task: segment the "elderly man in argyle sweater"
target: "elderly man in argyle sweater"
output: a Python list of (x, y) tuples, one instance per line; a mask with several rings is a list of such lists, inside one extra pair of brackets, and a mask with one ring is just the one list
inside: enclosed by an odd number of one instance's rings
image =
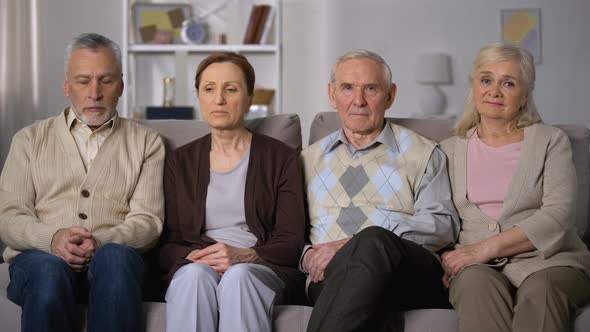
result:
[(399, 322), (394, 313), (405, 310), (423, 308), (448, 307), (448, 296), (442, 282), (443, 272), (436, 252), (454, 243), (458, 233), (459, 222), (452, 200), (445, 156), (435, 143), (407, 129), (385, 121), (385, 112), (393, 103), (396, 91), (389, 67), (378, 54), (362, 50), (346, 53), (338, 59), (332, 69), (328, 90), (331, 103), (338, 112), (343, 126), (340, 130), (311, 145), (302, 154), (305, 173), (310, 219), (310, 244), (302, 253), (300, 268), (308, 275), (308, 297), (315, 305), (307, 331), (362, 331), (395, 330)]

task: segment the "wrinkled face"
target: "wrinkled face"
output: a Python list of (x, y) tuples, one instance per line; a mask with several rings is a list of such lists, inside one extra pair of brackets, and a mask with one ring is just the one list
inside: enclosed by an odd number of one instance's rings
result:
[(519, 67), (515, 62), (505, 61), (481, 66), (477, 71), (472, 83), (472, 90), (476, 108), (483, 121), (494, 120), (500, 120), (507, 123), (515, 121), (517, 118), (520, 110), (526, 102), (526, 90)]
[(243, 126), (244, 118), (249, 109), (252, 100), (247, 91), (247, 87), (243, 72), (238, 66), (230, 62), (211, 63), (202, 73), (199, 85), (198, 97), (201, 111), (205, 120), (211, 128), (220, 129), (234, 129)]
[(336, 70), (335, 82), (329, 84), (328, 89), (329, 97), (332, 105), (338, 112), (346, 134), (357, 134), (368, 135), (380, 132), (384, 125), (384, 118), (386, 110), (391, 106), (395, 97), (396, 86), (385, 79), (382, 65), (371, 59), (362, 58), (348, 60), (339, 64)]
[(117, 105), (124, 88), (121, 71), (118, 67), (115, 56), (109, 48), (99, 48), (97, 49), (77, 49), (72, 52), (63, 84), (64, 95), (69, 98), (73, 110), (78, 118), (92, 129), (96, 129), (106, 122), (115, 114)]

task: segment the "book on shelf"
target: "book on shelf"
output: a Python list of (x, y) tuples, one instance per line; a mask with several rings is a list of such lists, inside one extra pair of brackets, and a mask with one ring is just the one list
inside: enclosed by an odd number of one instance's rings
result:
[(261, 37), (259, 41), (260, 44), (267, 44), (269, 40), (270, 31), (272, 26), (273, 21), (276, 14), (276, 8), (275, 6), (271, 6), (267, 17), (265, 22), (264, 23), (263, 29)]
[(256, 30), (256, 25), (257, 17), (260, 13), (260, 9), (258, 5), (255, 5), (251, 7), (250, 15), (243, 41), (243, 44), (252, 44), (256, 33), (255, 28)]
[(262, 7), (260, 16), (260, 20), (257, 22), (256, 33), (253, 44), (260, 44), (260, 42), (265, 23), (267, 18), (270, 11), (270, 6), (268, 5), (259, 5)]
[[(243, 41), (244, 44), (260, 44), (262, 40), (264, 33), (266, 29), (270, 29), (272, 18), (275, 14), (274, 13), (274, 7), (269, 5), (253, 5), (251, 11), (248, 23)], [(268, 39), (268, 30), (266, 33), (265, 39)]]

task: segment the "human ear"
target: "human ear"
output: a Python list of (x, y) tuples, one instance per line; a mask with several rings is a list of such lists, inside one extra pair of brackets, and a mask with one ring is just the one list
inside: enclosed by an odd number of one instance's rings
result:
[(331, 104), (334, 109), (336, 109), (336, 105), (337, 105), (335, 98), (335, 89), (334, 85), (330, 82), (328, 85), (328, 94), (330, 101)]

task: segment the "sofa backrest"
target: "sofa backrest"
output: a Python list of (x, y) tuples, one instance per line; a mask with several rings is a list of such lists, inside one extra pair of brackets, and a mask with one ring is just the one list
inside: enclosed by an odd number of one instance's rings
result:
[[(257, 133), (266, 135), (282, 141), (294, 148), (300, 151), (302, 147), (301, 127), (299, 116), (295, 114), (279, 114), (261, 118), (246, 120), (246, 127), (252, 131)], [(210, 131), (207, 125), (204, 121), (192, 120), (136, 120), (141, 124), (155, 129), (159, 131), (165, 142), (167, 149), (174, 149), (188, 143), (209, 133)]]
[[(246, 127), (254, 132), (267, 135), (282, 141), (294, 148), (300, 151), (302, 147), (302, 141), (300, 120), (298, 115), (294, 114), (280, 114), (262, 118), (251, 119), (246, 121)], [(202, 121), (188, 120), (136, 120), (141, 124), (155, 129), (159, 131), (165, 142), (167, 150), (174, 149), (188, 143), (209, 133), (209, 129), (206, 123)], [(4, 251), (5, 246), (0, 240), (0, 254)], [(0, 255), (0, 264), (2, 259)]]
[[(566, 133), (570, 139), (573, 153), (573, 160), (575, 165), (578, 183), (576, 215), (576, 225), (578, 233), (589, 248), (590, 246), (590, 217), (589, 212), (590, 200), (590, 130), (585, 127), (577, 125), (555, 125)], [(455, 121), (451, 119), (423, 119), (387, 118), (388, 121), (395, 123), (410, 129), (426, 137), (438, 142), (450, 136), (450, 131)], [(320, 139), (341, 128), (341, 122), (337, 112), (321, 112), (316, 115), (312, 123), (310, 132), (309, 141), (310, 145)]]

